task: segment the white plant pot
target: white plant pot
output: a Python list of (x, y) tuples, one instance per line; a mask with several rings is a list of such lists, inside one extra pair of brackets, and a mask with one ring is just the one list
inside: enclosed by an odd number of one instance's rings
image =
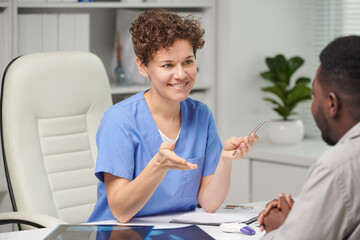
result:
[(302, 121), (298, 119), (294, 119), (296, 120), (272, 120), (267, 123), (267, 135), (270, 142), (277, 145), (292, 145), (300, 143), (303, 140), (305, 131), (304, 130), (304, 126)]

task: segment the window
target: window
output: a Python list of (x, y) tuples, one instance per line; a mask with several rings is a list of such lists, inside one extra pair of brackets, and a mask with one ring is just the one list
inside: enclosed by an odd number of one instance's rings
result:
[[(324, 47), (336, 37), (350, 35), (360, 35), (360, 0), (305, 0), (303, 6), (304, 26), (303, 24), (304, 56), (305, 62), (304, 67), (306, 74), (311, 78), (313, 78), (319, 65), (319, 54)], [(306, 137), (317, 138), (320, 136), (320, 132), (316, 126), (312, 116), (310, 108), (311, 102), (309, 101), (301, 105), (300, 113), (305, 125)]]

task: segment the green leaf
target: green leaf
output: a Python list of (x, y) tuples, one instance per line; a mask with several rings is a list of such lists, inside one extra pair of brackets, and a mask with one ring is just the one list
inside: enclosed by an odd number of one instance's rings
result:
[(312, 99), (312, 89), (307, 86), (301, 84), (297, 84), (290, 92), (289, 90), (288, 96), (287, 103), (286, 105), (290, 107), (292, 109), (299, 103), (303, 101), (310, 100)]
[(286, 64), (286, 60), (284, 56), (281, 54), (279, 54), (274, 57), (267, 57), (265, 60), (266, 63), (270, 70), (271, 71), (276, 71), (280, 68)]
[(265, 87), (261, 89), (262, 91), (272, 93), (279, 97), (285, 104), (286, 98), (286, 97), (280, 86), (276, 85), (273, 86)]
[(285, 106), (279, 106), (281, 107), (273, 108), (279, 115), (283, 117), (284, 121), (285, 119), (286, 121), (291, 114), (291, 112), (289, 108)]
[(268, 101), (278, 106), (282, 105), (277, 101), (273, 99), (268, 97), (267, 97), (262, 98), (266, 101)]
[(310, 78), (302, 77), (298, 78), (296, 81), (296, 85), (300, 84), (304, 84), (305, 85), (310, 83), (311, 82)]
[(279, 89), (280, 87), (280, 89), (283, 93), (285, 96), (287, 93), (287, 89), (288, 85), (286, 83), (282, 82), (277, 82), (276, 84), (275, 82), (275, 87), (276, 85)]
[(282, 54), (280, 54), (272, 58), (269, 57), (265, 60), (267, 65), (272, 73), (274, 74), (274, 81), (279, 82), (287, 82), (287, 76), (286, 74), (288, 66), (287, 62), (285, 58)]
[(264, 72), (260, 73), (261, 77), (267, 80), (271, 80), (269, 81), (274, 82), (274, 74), (272, 72), (268, 71), (266, 72)]
[(288, 74), (290, 74), (289, 77), (291, 77), (292, 73), (293, 75), (295, 71), (303, 65), (304, 61), (301, 57), (297, 56), (290, 58), (288, 61), (289, 66), (290, 70)]

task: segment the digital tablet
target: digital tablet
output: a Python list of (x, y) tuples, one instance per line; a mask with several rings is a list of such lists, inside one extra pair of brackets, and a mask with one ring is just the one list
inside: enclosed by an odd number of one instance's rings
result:
[(109, 225), (87, 225), (60, 225), (51, 233), (44, 239), (47, 240), (104, 240), (143, 240), (147, 239), (151, 232), (154, 226), (147, 226)]

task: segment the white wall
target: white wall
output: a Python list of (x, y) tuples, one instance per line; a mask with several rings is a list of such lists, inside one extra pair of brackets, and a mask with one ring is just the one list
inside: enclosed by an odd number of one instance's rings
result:
[(222, 0), (218, 2), (219, 15), (218, 19), (219, 23), (218, 28), (219, 33), (218, 44), (218, 76), (217, 95), (218, 99), (217, 110), (217, 119), (219, 131), (223, 140), (233, 135), (246, 135), (264, 118), (276, 117), (272, 110), (270, 104), (261, 99), (265, 96), (259, 88), (266, 85), (265, 81), (259, 77), (259, 72), (266, 70), (265, 57), (283, 53), (287, 57), (298, 55), (303, 55), (302, 26), (301, 1), (297, 0)]
[[(263, 101), (264, 93), (259, 89), (267, 84), (258, 74), (266, 70), (265, 57), (282, 53), (287, 57), (297, 55), (304, 56), (304, 52), (302, 32), (302, 1), (297, 0), (218, 0), (218, 47), (217, 60), (218, 64), (217, 99), (217, 124), (220, 135), (223, 141), (232, 136), (246, 136), (261, 120), (278, 117), (273, 113), (271, 104)], [(245, 159), (233, 165), (232, 187), (226, 202), (245, 202), (249, 201), (248, 190), (248, 163)], [(259, 132), (260, 139), (266, 137), (264, 129)]]

